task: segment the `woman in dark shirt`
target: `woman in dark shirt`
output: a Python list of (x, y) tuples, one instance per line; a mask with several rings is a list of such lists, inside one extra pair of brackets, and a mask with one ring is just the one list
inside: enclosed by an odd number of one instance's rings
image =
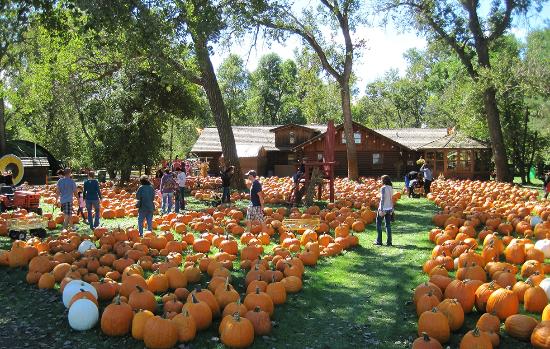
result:
[(229, 166), (226, 170), (221, 173), (222, 185), (223, 190), (222, 197), (222, 203), (230, 203), (230, 187), (231, 181), (234, 171), (234, 166)]
[(152, 231), (152, 222), (153, 214), (155, 209), (154, 202), (155, 192), (147, 176), (145, 175), (140, 177), (140, 186), (136, 193), (136, 197), (137, 201), (136, 205), (138, 209), (138, 229), (141, 237), (143, 234), (143, 224), (145, 220), (147, 223), (148, 230)]

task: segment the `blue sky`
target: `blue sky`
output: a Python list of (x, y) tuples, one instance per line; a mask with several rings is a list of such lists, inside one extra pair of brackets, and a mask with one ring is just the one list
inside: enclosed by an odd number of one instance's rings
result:
[[(405, 33), (399, 32), (392, 24), (384, 27), (359, 27), (354, 37), (366, 39), (367, 43), (359, 58), (354, 63), (354, 71), (359, 79), (358, 84), (360, 94), (364, 94), (365, 85), (383, 76), (386, 71), (393, 68), (398, 69), (402, 74), (407, 66), (402, 54), (410, 48), (425, 48), (426, 40), (412, 32)], [(225, 58), (231, 53), (235, 53), (243, 57), (250, 71), (254, 70), (261, 56), (270, 52), (275, 52), (285, 59), (294, 58), (294, 50), (301, 46), (301, 42), (295, 35), (283, 44), (267, 42), (259, 38), (255, 48), (251, 49), (252, 38), (248, 37), (242, 43), (234, 43), (230, 49), (217, 47), (213, 59), (214, 66), (218, 67)], [(546, 21), (550, 21), (550, 3), (547, 2), (540, 13), (533, 11), (523, 18), (516, 18), (510, 31), (523, 40), (530, 30), (542, 27)], [(480, 13), (487, 10), (490, 0), (482, 1)], [(298, 0), (298, 2), (303, 1), (313, 2), (310, 0)]]

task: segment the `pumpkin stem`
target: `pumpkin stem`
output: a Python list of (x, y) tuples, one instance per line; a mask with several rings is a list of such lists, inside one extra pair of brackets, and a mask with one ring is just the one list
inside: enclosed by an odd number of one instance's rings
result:
[(258, 287), (256, 287), (255, 293), (258, 294), (260, 293), (260, 288)]
[(260, 312), (261, 310), (262, 309), (258, 306), (256, 306), (254, 310), (254, 312)]
[(192, 302), (196, 304), (199, 303), (199, 302), (194, 293), (191, 293), (192, 298)]
[(118, 292), (114, 299), (113, 303), (117, 305), (120, 305), (121, 303), (120, 299), (120, 295)]
[(475, 330), (474, 328), (473, 333), (474, 337), (478, 337), (480, 336), (480, 332), (478, 328), (479, 327), (475, 327)]
[(137, 290), (141, 293), (142, 292), (144, 292), (143, 286), (142, 288), (140, 285), (136, 285)]
[(422, 332), (423, 340), (427, 342), (430, 342), (430, 338), (428, 334), (426, 332)]
[(234, 320), (239, 322), (240, 320), (240, 314), (239, 312), (235, 312), (233, 315)]

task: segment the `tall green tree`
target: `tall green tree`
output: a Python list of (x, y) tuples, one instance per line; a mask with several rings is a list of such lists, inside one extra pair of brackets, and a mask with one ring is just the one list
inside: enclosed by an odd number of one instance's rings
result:
[(122, 180), (127, 181), (132, 168), (150, 167), (159, 160), (163, 149), (168, 148), (164, 139), (167, 123), (177, 118), (189, 118), (201, 111), (200, 96), (197, 88), (177, 75), (167, 73), (160, 64), (138, 51), (140, 37), (134, 33), (120, 30), (116, 33), (86, 29), (87, 17), (81, 14), (64, 11), (63, 16), (69, 31), (62, 34), (36, 23), (25, 33), (26, 39), (19, 49), (25, 63), (21, 67), (13, 86), (10, 102), (33, 135), (33, 140), (38, 140), (47, 147), (59, 158), (71, 165), (105, 167), (112, 173), (120, 170)]
[[(482, 17), (479, 12), (480, 4), (479, 0), (466, 0), (462, 1), (448, 0), (389, 0), (381, 2), (383, 9), (392, 10), (399, 16), (399, 21), (405, 26), (412, 24), (419, 32), (427, 36), (430, 40), (434, 39), (444, 43), (455, 52), (471, 78), (476, 82), (483, 83), (487, 82), (486, 75), (492, 69), (490, 54), (495, 42), (502, 37), (510, 26), (514, 14), (525, 14), (535, 5), (544, 2), (540, 1), (506, 0), (492, 2), (489, 12), (486, 17)], [(508, 181), (512, 180), (508, 166), (508, 157), (503, 137), (501, 119), (497, 101), (497, 92), (495, 86), (489, 83), (483, 87), (483, 103), (490, 136), (493, 155), (496, 170), (497, 180)]]
[(231, 120), (232, 124), (240, 125), (245, 124), (248, 120), (246, 113), (246, 105), (250, 87), (250, 74), (246, 69), (242, 58), (238, 55), (234, 54), (230, 54), (222, 63), (218, 69), (218, 76), (220, 87), (227, 109), (229, 117)]
[(323, 124), (330, 120), (334, 120), (341, 123), (342, 122), (341, 101), (338, 84), (327, 76), (316, 55), (309, 47), (305, 46), (295, 52), (295, 57), (297, 68), (296, 95), (300, 104), (301, 112), (307, 123), (319, 124)]
[(270, 53), (261, 57), (256, 70), (252, 73), (251, 78), (249, 107), (254, 114), (255, 121), (260, 124), (272, 125), (290, 123), (303, 123), (299, 106), (296, 102), (296, 78), (297, 70), (295, 62), (289, 59), (283, 62), (280, 56), (275, 53)]
[[(315, 51), (323, 67), (337, 82), (340, 88), (341, 104), (347, 153), (348, 177), (354, 180), (358, 180), (358, 168), (356, 147), (353, 136), (353, 124), (351, 106), (351, 89), (350, 84), (352, 76), (353, 61), (357, 54), (356, 48), (362, 42), (353, 42), (352, 36), (356, 29), (358, 24), (364, 23), (366, 16), (361, 12), (363, 2), (358, 0), (319, 0), (318, 6), (308, 5), (303, 8), (301, 15), (294, 11), (292, 1), (262, 0), (251, 2), (247, 8), (247, 15), (253, 22), (266, 28), (268, 34), (279, 40), (284, 39), (288, 35), (297, 35)], [(323, 29), (331, 28), (331, 34), (324, 36)], [(341, 45), (336, 44), (335, 37), (341, 38)]]
[(51, 14), (52, 3), (48, 1), (34, 0), (2, 0), (0, 3), (0, 154), (4, 154), (6, 150), (6, 123), (10, 120), (6, 115), (6, 108), (5, 99), (6, 91), (9, 87), (8, 77), (16, 71), (15, 67), (18, 61), (16, 46), (24, 41), (25, 37), (24, 35), (33, 16), (43, 13), (47, 13)]
[[(237, 153), (231, 122), (211, 59), (212, 45), (220, 40), (221, 35), (228, 29), (228, 13), (231, 8), (227, 2), (221, 2), (205, 0), (174, 1), (162, 0), (142, 1), (138, 0), (130, 2), (120, 0), (112, 2), (75, 0), (80, 7), (96, 19), (97, 24), (114, 33), (122, 26), (140, 35), (143, 39), (141, 45), (143, 53), (163, 61), (172, 71), (203, 88), (219, 135), (223, 155), (227, 165), (235, 166), (234, 184), (240, 188), (244, 188), (244, 181)], [(193, 54), (193, 59), (189, 60), (188, 53)]]
[(365, 95), (358, 103), (356, 108), (357, 118), (362, 119), (367, 124), (374, 127), (384, 127), (388, 128), (395, 127), (403, 128), (412, 127), (420, 127), (424, 124), (428, 125), (429, 119), (426, 115), (426, 111), (428, 94), (423, 85), (423, 80), (410, 77), (400, 77), (398, 70), (390, 70), (382, 78), (367, 85)]

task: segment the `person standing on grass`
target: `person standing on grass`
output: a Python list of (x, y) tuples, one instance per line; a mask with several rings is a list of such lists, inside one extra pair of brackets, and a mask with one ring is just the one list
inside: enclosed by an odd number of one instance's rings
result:
[(63, 173), (63, 177), (58, 180), (57, 185), (57, 190), (58, 202), (64, 215), (63, 228), (68, 229), (72, 228), (72, 224), (73, 202), (73, 197), (77, 191), (77, 187), (75, 181), (71, 177), (71, 170), (68, 168), (66, 168)]
[(232, 177), (234, 173), (234, 166), (229, 166), (226, 170), (221, 173), (222, 185), (222, 204), (225, 203), (229, 203), (231, 202), (230, 195), (230, 186)]
[(425, 195), (430, 194), (431, 184), (433, 180), (433, 175), (429, 165), (426, 161), (422, 166), (421, 165), (420, 171), (423, 175), (424, 183), (424, 191)]
[(380, 191), (380, 202), (377, 211), (376, 223), (377, 231), (377, 239), (374, 245), (382, 245), (382, 220), (386, 221), (385, 222), (385, 226), (387, 237), (387, 246), (392, 246), (391, 219), (393, 212), (393, 189), (391, 180), (388, 175), (383, 175), (381, 178), (383, 186)]
[(155, 191), (149, 180), (147, 175), (142, 175), (140, 178), (140, 186), (136, 193), (136, 197), (137, 201), (136, 206), (138, 209), (138, 228), (140, 236), (143, 236), (143, 224), (145, 220), (147, 223), (147, 229), (152, 231), (152, 221), (154, 210), (154, 203)]
[[(86, 204), (88, 224), (92, 230), (100, 225), (100, 203), (102, 199), (99, 183), (97, 179), (95, 179), (95, 171), (89, 171), (88, 175), (88, 179), (84, 182), (83, 187), (83, 194)], [(94, 218), (92, 215), (92, 207), (94, 212)]]
[(177, 189), (176, 193), (175, 212), (179, 214), (180, 210), (185, 210), (185, 193), (186, 175), (184, 171), (179, 167), (177, 168), (176, 169), (176, 181), (178, 185), (178, 189)]
[(264, 202), (264, 194), (262, 190), (262, 186), (257, 177), (256, 171), (251, 170), (246, 173), (246, 175), (251, 183), (250, 190), (250, 204), (247, 209), (247, 221), (248, 231), (251, 231), (252, 221), (257, 221), (264, 225), (264, 216), (263, 212)]
[(169, 168), (166, 168), (160, 182), (160, 190), (162, 194), (162, 210), (163, 214), (171, 213), (173, 203), (174, 193), (178, 187), (176, 182)]

